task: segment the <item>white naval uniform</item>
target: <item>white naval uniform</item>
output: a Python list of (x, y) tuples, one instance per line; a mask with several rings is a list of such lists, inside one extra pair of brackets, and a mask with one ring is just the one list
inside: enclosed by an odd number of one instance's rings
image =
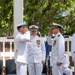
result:
[[(64, 62), (64, 57), (65, 47), (65, 43), (64, 38), (61, 33), (57, 33), (59, 34), (56, 34), (54, 40), (53, 38), (52, 49), (50, 61), (52, 68), (53, 66), (52, 70), (52, 74), (55, 75), (62, 75), (63, 74), (62, 67), (63, 69), (63, 65), (59, 66), (57, 66), (57, 62), (65, 63)], [(50, 43), (52, 41), (47, 41)]]
[(28, 31), (23, 34), (19, 32), (16, 37), (15, 40), (16, 46), (16, 50), (17, 50), (15, 54), (15, 60), (17, 72), (17, 75), (26, 75), (27, 67), (27, 45), (26, 44), (29, 39), (30, 41), (30, 32)]
[[(31, 41), (27, 43), (28, 45), (28, 59), (27, 57), (28, 63), (28, 69), (29, 75), (41, 75), (42, 73), (42, 60), (46, 61), (45, 60), (46, 52), (45, 48), (45, 44), (42, 38), (37, 36), (32, 36), (31, 34)], [(38, 44), (37, 45), (37, 43), (38, 43)]]
[(75, 56), (75, 34), (73, 34), (71, 42), (71, 47), (72, 59), (74, 62)]
[(66, 75), (72, 75), (72, 71), (69, 67), (70, 63), (69, 61), (69, 57), (68, 54), (65, 53), (64, 56), (65, 59), (64, 64), (65, 70), (63, 67), (63, 73)]

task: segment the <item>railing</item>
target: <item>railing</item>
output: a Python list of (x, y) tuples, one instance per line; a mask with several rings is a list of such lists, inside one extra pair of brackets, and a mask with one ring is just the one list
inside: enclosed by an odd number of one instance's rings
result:
[(3, 66), (5, 66), (5, 62), (7, 59), (11, 59), (14, 58), (14, 39), (8, 39), (5, 37), (1, 37), (0, 40), (0, 53), (1, 51), (0, 55), (0, 59), (4, 60), (3, 61)]
[(65, 38), (65, 51), (69, 54), (67, 55), (71, 56), (71, 37), (67, 38)]
[(73, 73), (74, 71), (74, 64), (72, 60), (71, 49), (71, 38), (73, 37), (68, 37), (70, 38), (65, 38), (65, 50), (68, 55), (69, 55), (70, 64), (72, 71)]
[[(7, 59), (11, 59), (14, 58), (14, 39), (8, 39), (5, 37), (1, 37), (0, 40), (0, 52), (1, 50), (0, 56), (2, 57), (0, 57), (3, 61), (3, 66), (5, 66), (5, 62)], [(74, 65), (72, 61), (71, 52), (71, 37), (67, 38), (65, 38), (65, 50), (68, 54), (70, 58), (70, 63), (72, 64), (70, 64), (72, 67), (72, 71), (74, 71)], [(8, 47), (8, 45), (9, 45), (9, 46)]]

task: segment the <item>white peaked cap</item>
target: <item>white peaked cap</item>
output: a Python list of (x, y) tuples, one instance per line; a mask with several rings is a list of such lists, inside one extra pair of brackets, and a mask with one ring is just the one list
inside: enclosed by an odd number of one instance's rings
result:
[(17, 27), (27, 25), (26, 22), (21, 22), (23, 23), (19, 23), (17, 26)]
[(38, 29), (39, 27), (35, 25), (32, 25), (28, 28), (31, 29)]

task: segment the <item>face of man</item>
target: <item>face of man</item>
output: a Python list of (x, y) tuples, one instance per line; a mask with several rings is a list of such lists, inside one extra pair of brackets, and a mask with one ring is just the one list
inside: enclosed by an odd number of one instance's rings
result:
[(22, 26), (19, 28), (19, 32), (23, 33), (23, 34), (28, 30), (27, 26)]
[(31, 35), (36, 36), (37, 34), (37, 30), (31, 30)]
[(53, 34), (57, 34), (59, 32), (59, 28), (55, 28), (51, 31), (53, 31)]

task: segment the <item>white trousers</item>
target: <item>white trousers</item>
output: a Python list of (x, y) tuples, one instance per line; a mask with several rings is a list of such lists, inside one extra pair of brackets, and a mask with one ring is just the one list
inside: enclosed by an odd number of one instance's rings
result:
[(31, 63), (33, 64), (28, 64), (28, 69), (29, 75), (42, 75), (42, 66), (43, 68), (42, 63)]
[(23, 63), (16, 63), (16, 69), (17, 75), (27, 75), (27, 72), (26, 74), (27, 70), (27, 64)]
[(59, 66), (55, 65), (53, 65), (52, 72), (53, 75), (63, 75), (63, 65)]
[(70, 68), (67, 68), (62, 72), (67, 75), (72, 75), (72, 70)]

